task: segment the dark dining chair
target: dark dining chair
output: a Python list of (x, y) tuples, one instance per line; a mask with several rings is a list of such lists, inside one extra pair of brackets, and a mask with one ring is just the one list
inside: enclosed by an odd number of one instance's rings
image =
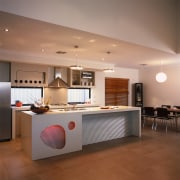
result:
[(180, 106), (173, 105), (175, 106), (172, 106), (178, 109), (180, 109)]
[[(176, 118), (180, 117), (180, 112), (173, 112), (174, 116), (178, 117)], [(180, 110), (180, 106), (178, 106), (174, 105), (173, 108), (175, 108), (179, 110)]]
[(173, 122), (174, 118), (175, 117), (170, 115), (168, 110), (167, 108), (159, 107), (157, 109), (156, 107), (156, 111), (155, 124), (155, 130), (157, 130), (158, 120), (160, 120), (161, 124), (165, 124), (166, 129), (166, 133), (167, 133), (167, 129), (168, 125), (172, 122), (171, 121)]
[[(164, 104), (160, 106), (163, 108), (169, 108), (170, 110), (171, 106), (172, 105), (166, 105)], [(170, 112), (169, 113), (170, 115)]]
[[(180, 106), (178, 106), (174, 105), (173, 108), (175, 108), (179, 110), (180, 110)], [(180, 112), (177, 112), (175, 113), (178, 118), (180, 116)]]
[(171, 108), (171, 105), (163, 105), (165, 104), (161, 105), (161, 107), (166, 108)]
[(178, 131), (178, 120), (180, 117), (180, 111), (179, 113), (180, 109), (180, 106), (174, 105), (173, 108), (175, 108), (179, 111), (177, 113), (176, 109), (173, 113), (175, 117), (175, 123), (176, 131)]
[(142, 112), (143, 126), (143, 128), (146, 122), (146, 120), (150, 119), (152, 122), (152, 129), (154, 129), (155, 121), (155, 116), (156, 118), (155, 114), (155, 110), (154, 107), (143, 107)]
[[(169, 109), (171, 108), (171, 105), (161, 105), (161, 107)], [(169, 116), (174, 117), (175, 117), (175, 114), (169, 111), (168, 112)]]

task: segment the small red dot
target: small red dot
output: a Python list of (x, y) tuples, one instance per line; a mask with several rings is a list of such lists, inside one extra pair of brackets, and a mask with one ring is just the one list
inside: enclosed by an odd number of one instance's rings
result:
[(75, 122), (74, 121), (70, 121), (68, 125), (69, 130), (73, 130), (75, 127)]

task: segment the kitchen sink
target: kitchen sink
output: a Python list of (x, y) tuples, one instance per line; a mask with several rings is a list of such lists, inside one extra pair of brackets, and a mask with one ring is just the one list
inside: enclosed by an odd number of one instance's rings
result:
[(66, 108), (62, 109), (59, 109), (59, 111), (77, 111), (86, 110), (86, 108)]

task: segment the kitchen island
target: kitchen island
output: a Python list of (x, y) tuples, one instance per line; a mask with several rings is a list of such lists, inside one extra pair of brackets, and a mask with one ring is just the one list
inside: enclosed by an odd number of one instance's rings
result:
[(96, 143), (129, 136), (136, 136), (141, 137), (141, 109), (137, 107), (125, 106), (112, 106), (108, 107), (99, 107), (83, 108), (69, 109), (71, 110), (61, 109), (50, 110), (43, 114), (36, 114), (30, 111), (22, 111), (21, 115), (22, 121), (21, 120), (22, 133), (22, 144), (24, 150), (32, 160), (35, 160), (54, 156), (58, 155), (82, 150), (84, 145)]

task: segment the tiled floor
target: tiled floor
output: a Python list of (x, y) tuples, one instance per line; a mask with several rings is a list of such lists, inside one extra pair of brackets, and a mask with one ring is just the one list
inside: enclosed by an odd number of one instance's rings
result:
[(151, 127), (146, 127), (142, 132), (142, 138), (132, 137), (91, 145), (84, 147), (82, 152), (78, 152), (46, 159), (34, 161), (30, 160), (23, 152), (21, 146), (21, 140), (19, 139), (8, 142), (0, 142), (0, 180), (74, 180), (180, 180), (180, 131), (179, 133), (169, 130), (167, 134), (165, 133), (165, 129), (161, 129), (156, 132), (151, 130)]

